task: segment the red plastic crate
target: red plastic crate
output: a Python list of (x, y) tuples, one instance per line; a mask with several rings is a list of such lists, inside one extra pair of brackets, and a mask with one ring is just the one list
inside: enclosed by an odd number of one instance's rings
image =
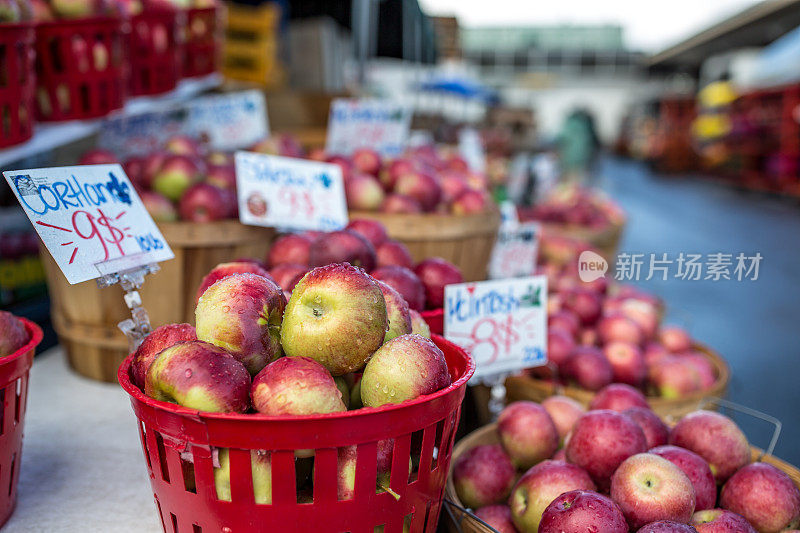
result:
[(35, 31), (30, 23), (0, 25), (0, 148), (11, 146), (23, 142), (31, 137), (33, 130), (33, 106), (35, 86), (34, 51)]
[(36, 62), (37, 82), (36, 111), (37, 119), (43, 121), (54, 121), (95, 118), (103, 116), (123, 106), (126, 98), (129, 71), (126, 54), (129, 23), (118, 18), (98, 17), (87, 19), (44, 22), (36, 25)]
[[(255, 414), (220, 414), (200, 412), (148, 398), (129, 379), (131, 356), (125, 360), (118, 371), (118, 380), (130, 398), (139, 423), (140, 435), (158, 509), (165, 532), (190, 533), (273, 531), (284, 533), (329, 532), (374, 533), (376, 526), (384, 526), (385, 533), (401, 533), (408, 517), (410, 533), (433, 533), (436, 529), (465, 387), (474, 370), (474, 362), (461, 348), (435, 335), (433, 340), (444, 352), (453, 383), (441, 391), (401, 404), (321, 415), (275, 417)], [(268, 504), (255, 504), (250, 455), (251, 450), (266, 450), (270, 455), (272, 501)], [(337, 450), (356, 445), (355, 493), (351, 499), (339, 500), (337, 489)], [(314, 450), (313, 492), (310, 503), (297, 503), (295, 454), (296, 450)], [(388, 492), (376, 493), (377, 442), (394, 438), (390, 485), (397, 498)], [(231, 501), (218, 500), (214, 480), (214, 461), (220, 447), (229, 449)], [(417, 465), (409, 476), (409, 457)]]
[(185, 40), (185, 49), (183, 65), (183, 77), (196, 77), (210, 74), (218, 70), (221, 56), (222, 30), (222, 7), (215, 6), (206, 8), (191, 8), (186, 11)]
[(0, 527), (4, 524), (11, 515), (15, 507), (21, 459), (24, 423), (27, 400), (29, 371), (32, 365), (35, 351), (43, 336), (42, 331), (35, 323), (20, 317), (29, 336), (29, 342), (13, 354), (0, 359), (0, 398), (2, 398), (2, 411), (0, 411)]
[(432, 334), (443, 335), (444, 313), (443, 307), (438, 309), (421, 311), (421, 315), (428, 325)]
[(183, 37), (185, 21), (184, 13), (174, 9), (149, 9), (131, 18), (131, 28), (129, 40), (130, 72), (130, 87), (131, 95), (156, 95), (173, 90), (177, 85), (181, 77), (183, 54)]

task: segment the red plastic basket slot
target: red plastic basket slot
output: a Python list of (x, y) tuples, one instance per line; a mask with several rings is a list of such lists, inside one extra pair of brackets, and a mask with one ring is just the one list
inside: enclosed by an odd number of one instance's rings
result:
[(186, 11), (185, 40), (185, 49), (183, 65), (183, 76), (188, 78), (210, 74), (218, 70), (221, 52), (220, 47), (222, 36), (221, 7), (210, 7), (206, 8), (191, 8)]
[[(148, 398), (129, 380), (130, 357), (119, 367), (118, 380), (130, 398), (139, 423), (140, 435), (158, 510), (165, 531), (172, 533), (279, 531), (283, 533), (328, 532), (375, 533), (375, 526), (384, 526), (384, 533), (401, 533), (407, 521), (411, 533), (434, 532), (436, 528), (466, 384), (474, 371), (474, 362), (461, 348), (436, 335), (433, 340), (444, 352), (453, 383), (445, 389), (406, 403), (324, 415), (277, 417), (199, 412)], [(255, 504), (250, 450), (269, 450), (272, 502)], [(355, 492), (351, 499), (340, 500), (337, 487), (338, 449), (356, 445)], [(295, 450), (314, 450), (313, 492), (308, 493), (311, 503), (298, 503), (296, 481), (298, 467)], [(387, 492), (376, 493), (377, 442), (394, 438), (389, 486), (398, 498)], [(229, 449), (231, 501), (218, 500), (214, 478), (214, 457), (223, 447)], [(416, 463), (409, 476), (409, 457)]]
[(31, 137), (33, 130), (33, 108), (35, 88), (34, 51), (35, 32), (31, 23), (23, 24), (0, 24), (0, 148), (11, 146), (23, 142)]
[(43, 22), (36, 25), (36, 62), (37, 82), (36, 109), (37, 119), (43, 121), (54, 121), (97, 118), (124, 106), (129, 72), (126, 52), (129, 27), (127, 22), (117, 18), (99, 17), (70, 21)]
[(29, 371), (32, 364), (35, 351), (43, 336), (42, 331), (35, 323), (20, 317), (29, 336), (29, 342), (13, 354), (0, 359), (0, 397), (3, 401), (0, 417), (0, 527), (6, 522), (12, 513), (15, 506), (21, 459), (24, 422), (27, 400)]
[(421, 315), (428, 325), (432, 334), (440, 335), (444, 335), (444, 311), (442, 307), (437, 309), (421, 311)]
[(149, 9), (131, 18), (131, 28), (129, 40), (130, 72), (130, 87), (132, 95), (156, 95), (173, 90), (181, 77), (183, 54), (183, 45), (182, 36), (184, 31), (185, 17), (183, 12), (172, 9)]

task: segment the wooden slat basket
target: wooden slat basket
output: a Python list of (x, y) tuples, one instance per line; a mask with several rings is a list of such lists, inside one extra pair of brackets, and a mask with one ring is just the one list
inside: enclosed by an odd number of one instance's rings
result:
[(544, 232), (551, 235), (563, 236), (587, 242), (593, 246), (610, 264), (614, 263), (625, 226), (625, 224), (616, 224), (601, 230), (593, 229), (578, 225), (546, 223), (542, 224)]
[[(217, 264), (245, 257), (264, 258), (275, 235), (273, 229), (245, 226), (234, 220), (203, 224), (181, 222), (160, 224), (159, 228), (175, 254), (175, 259), (161, 263), (161, 271), (148, 277), (139, 292), (153, 327), (169, 323), (183, 322), (194, 323), (195, 293), (203, 277)], [(51, 312), (54, 326), (66, 353), (69, 365), (78, 373), (96, 380), (115, 382), (118, 366), (128, 354), (128, 341), (116, 325), (131, 315), (124, 302), (122, 290), (118, 285), (100, 290), (93, 281), (70, 286), (47, 251), (41, 254), (45, 268), (51, 300)]]

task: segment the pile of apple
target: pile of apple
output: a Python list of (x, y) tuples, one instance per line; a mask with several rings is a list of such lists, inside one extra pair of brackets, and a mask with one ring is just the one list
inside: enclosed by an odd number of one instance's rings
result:
[(0, 310), (0, 357), (5, 357), (13, 354), (28, 343), (30, 339), (23, 323), (14, 315), (9, 312)]
[(732, 419), (712, 411), (698, 410), (682, 418), (671, 430), (648, 406), (642, 393), (626, 385), (611, 385), (598, 394), (588, 411), (569, 397), (553, 396), (541, 404), (520, 401), (507, 406), (499, 416), (496, 433), (500, 444), (478, 445), (457, 458), (451, 475), (461, 503), (474, 510), (477, 516), (501, 533), (625, 533), (632, 531), (647, 533), (770, 533), (795, 529), (800, 523), (800, 492), (788, 475), (770, 464), (751, 461), (751, 450), (744, 434)]
[(209, 150), (205, 144), (193, 138), (185, 136), (175, 136), (166, 141), (162, 149), (141, 157), (137, 156), (121, 161), (112, 153), (106, 150), (94, 149), (87, 152), (80, 158), (79, 164), (98, 164), (121, 163), (127, 175), (137, 191), (145, 207), (156, 222), (172, 222), (178, 220), (197, 222), (209, 222), (230, 218), (238, 218), (238, 205), (236, 195), (236, 178), (232, 155), (228, 153)]
[[(15, 0), (21, 4), (27, 5), (30, 16), (29, 20), (37, 22), (46, 22), (56, 20), (70, 20), (106, 16), (117, 16), (128, 17), (137, 15), (146, 10), (171, 9), (185, 9), (197, 7), (209, 7), (215, 5), (214, 0)], [(166, 34), (163, 42), (166, 46)], [(11, 0), (2, 0), (3, 3)]]
[(545, 223), (578, 226), (596, 230), (602, 230), (616, 226), (621, 226), (625, 221), (625, 214), (619, 205), (601, 191), (575, 185), (566, 185), (558, 188), (554, 191), (542, 202), (530, 208), (519, 208), (519, 219), (526, 221), (536, 220)]

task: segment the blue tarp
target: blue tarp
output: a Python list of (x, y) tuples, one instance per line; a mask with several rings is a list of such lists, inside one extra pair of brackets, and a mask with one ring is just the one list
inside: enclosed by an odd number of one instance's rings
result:
[(488, 102), (496, 102), (499, 97), (496, 91), (492, 90), (477, 82), (472, 80), (464, 79), (451, 78), (449, 79), (440, 79), (427, 82), (421, 84), (420, 88), (425, 91), (448, 93), (471, 99), (479, 99)]

